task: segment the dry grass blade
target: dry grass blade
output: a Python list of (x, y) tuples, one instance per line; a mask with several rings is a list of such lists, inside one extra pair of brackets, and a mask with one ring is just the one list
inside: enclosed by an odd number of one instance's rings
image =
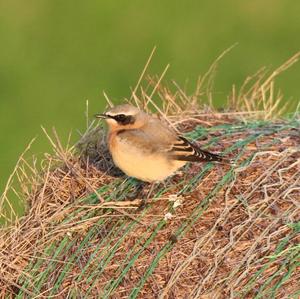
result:
[[(28, 145), (24, 151), (20, 156), (13, 171), (9, 177), (4, 189), (4, 190), (0, 198), (0, 216), (4, 217), (8, 223), (11, 223), (15, 218), (17, 221), (17, 216), (15, 211), (11, 204), (10, 205), (10, 201), (7, 196), (7, 195), (10, 189), (12, 188), (13, 180), (16, 174), (17, 170), (21, 167), (20, 165), (24, 159), (24, 156), (30, 149), (35, 140), (35, 138), (31, 140), (31, 141)], [(4, 205), (4, 203), (8, 203), (12, 216), (13, 214), (13, 217), (7, 218), (5, 213), (3, 209)]]
[(288, 102), (283, 103), (283, 97), (280, 92), (276, 93), (275, 90), (275, 79), (281, 74), (298, 62), (300, 56), (300, 52), (298, 52), (275, 70), (269, 74), (265, 68), (260, 69), (257, 73), (252, 76), (247, 78), (241, 88), (238, 94), (237, 94), (234, 86), (231, 97), (229, 99), (229, 104), (233, 110), (243, 110), (249, 112), (256, 111), (258, 112), (252, 116), (256, 119), (275, 119), (281, 116), (285, 112), (288, 107)]

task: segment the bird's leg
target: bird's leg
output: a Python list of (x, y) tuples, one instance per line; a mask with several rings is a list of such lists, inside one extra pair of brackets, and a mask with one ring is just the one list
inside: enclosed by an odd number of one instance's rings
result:
[(157, 182), (152, 182), (146, 198), (146, 200), (149, 200), (154, 189), (157, 184)]
[(131, 200), (133, 200), (139, 197), (139, 194), (142, 192), (145, 185), (145, 182), (144, 182), (137, 180), (136, 181), (136, 185), (135, 183), (134, 190), (128, 195), (128, 199)]
[(149, 183), (150, 187), (149, 191), (147, 193), (146, 198), (142, 198), (141, 203), (138, 209), (139, 210), (141, 210), (145, 208), (148, 200), (150, 199), (153, 192), (157, 184), (157, 182), (151, 182), (153, 183)]

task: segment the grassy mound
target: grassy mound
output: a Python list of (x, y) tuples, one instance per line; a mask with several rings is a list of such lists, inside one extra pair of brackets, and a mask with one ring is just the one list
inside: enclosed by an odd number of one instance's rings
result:
[[(0, 253), (0, 297), (29, 298), (95, 298), (295, 298), (299, 296), (300, 266), (300, 250), (299, 243), (300, 221), (299, 205), (300, 191), (300, 117), (296, 114), (288, 120), (276, 120), (281, 109), (280, 102), (281, 96), (274, 96), (274, 77), (298, 59), (298, 54), (269, 76), (259, 71), (255, 78), (248, 79), (239, 93), (234, 92), (229, 101), (231, 111), (219, 113), (206, 104), (211, 101), (211, 79), (215, 66), (199, 82), (195, 93), (188, 97), (178, 85), (175, 92), (161, 84), (161, 78), (149, 78), (147, 87), (134, 88), (130, 101), (147, 110), (154, 106), (160, 116), (188, 137), (200, 143), (202, 148), (217, 152), (222, 152), (235, 161), (235, 166), (211, 164), (189, 164), (182, 171), (155, 188), (153, 195), (144, 208), (140, 209), (142, 197), (129, 200), (130, 195), (135, 191), (137, 181), (122, 175), (113, 165), (105, 144), (105, 133), (100, 125), (92, 123), (76, 146), (63, 148), (55, 132), (53, 137), (48, 136), (55, 153), (46, 155), (39, 171), (22, 158), (15, 172), (20, 181), (23, 195), (29, 207), (25, 216), (12, 223), (12, 216), (2, 213), (7, 222), (7, 227), (1, 229)], [(153, 96), (160, 97), (163, 105), (157, 106)], [(6, 202), (9, 186), (1, 198), (1, 203)]]

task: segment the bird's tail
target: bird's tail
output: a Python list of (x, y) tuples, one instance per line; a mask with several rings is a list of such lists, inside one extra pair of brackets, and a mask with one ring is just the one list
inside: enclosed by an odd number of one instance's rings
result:
[(232, 160), (225, 157), (219, 154), (212, 153), (198, 148), (193, 153), (189, 154), (173, 155), (173, 158), (177, 160), (192, 162), (216, 162), (220, 164), (234, 165), (234, 163)]
[(180, 141), (176, 143), (172, 149), (172, 158), (177, 160), (193, 162), (217, 162), (221, 164), (228, 164), (232, 165), (234, 164), (232, 160), (226, 158), (219, 154), (215, 154), (202, 149), (197, 145), (189, 141), (185, 138), (181, 136), (179, 137)]
[(197, 148), (197, 151), (198, 161), (213, 162), (217, 162), (221, 164), (226, 164), (233, 165), (234, 163), (234, 161), (225, 157), (220, 154), (213, 153)]

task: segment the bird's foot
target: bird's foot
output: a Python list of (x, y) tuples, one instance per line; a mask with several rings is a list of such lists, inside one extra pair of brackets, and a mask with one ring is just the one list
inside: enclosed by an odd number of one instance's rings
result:
[(127, 196), (128, 200), (134, 200), (140, 197), (144, 197), (142, 196), (144, 192), (145, 182), (139, 181), (138, 181), (133, 188), (133, 189)]
[(146, 209), (147, 204), (147, 200), (146, 199), (142, 199), (140, 204), (138, 208), (137, 207), (137, 211), (142, 211), (145, 207)]

